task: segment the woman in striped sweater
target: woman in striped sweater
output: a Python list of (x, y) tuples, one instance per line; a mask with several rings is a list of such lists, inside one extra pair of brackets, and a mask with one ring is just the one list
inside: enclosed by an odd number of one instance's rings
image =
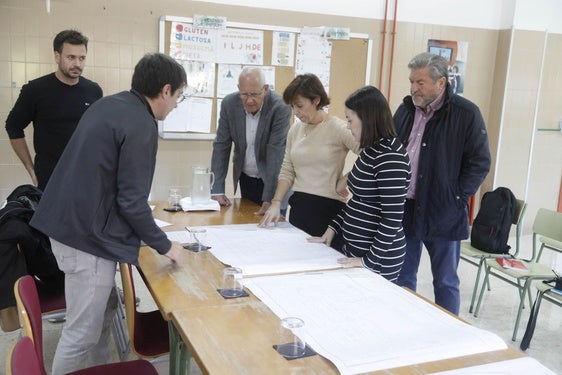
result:
[(392, 281), (396, 281), (402, 265), (406, 244), (402, 226), (403, 209), (410, 178), (410, 165), (406, 150), (397, 138), (389, 105), (381, 92), (373, 86), (366, 86), (356, 91), (348, 97), (345, 103), (345, 111), (348, 127), (363, 149), (347, 178), (347, 184), (352, 196), (345, 207), (332, 222), (322, 237), (311, 237), (309, 241), (331, 244), (335, 236), (342, 236), (344, 241), (341, 252), (348, 256), (338, 261), (346, 267), (363, 266)]

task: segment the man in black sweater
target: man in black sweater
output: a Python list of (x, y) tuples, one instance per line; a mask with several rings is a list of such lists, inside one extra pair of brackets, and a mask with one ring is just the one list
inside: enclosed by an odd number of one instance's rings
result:
[[(75, 30), (63, 30), (53, 40), (54, 56), (58, 68), (55, 72), (33, 80), (23, 86), (17, 100), (6, 121), (6, 128), (12, 147), (29, 174), (34, 185), (44, 190), (53, 170), (76, 127), (83, 113), (88, 109), (91, 104), (103, 96), (102, 88), (96, 83), (80, 76), (85, 66), (88, 38)], [(23, 130), (33, 121), (34, 132), (33, 141), (35, 153), (35, 159), (33, 163)]]

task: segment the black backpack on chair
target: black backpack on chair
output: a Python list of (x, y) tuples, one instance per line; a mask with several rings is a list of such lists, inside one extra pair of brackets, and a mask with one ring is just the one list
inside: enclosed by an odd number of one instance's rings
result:
[(498, 187), (493, 191), (485, 193), (482, 198), (480, 209), (473, 223), (471, 234), (471, 245), (480, 250), (492, 253), (505, 254), (509, 252), (510, 248), (508, 241), (511, 226), (513, 222), (517, 206), (517, 201), (511, 190), (505, 187)]

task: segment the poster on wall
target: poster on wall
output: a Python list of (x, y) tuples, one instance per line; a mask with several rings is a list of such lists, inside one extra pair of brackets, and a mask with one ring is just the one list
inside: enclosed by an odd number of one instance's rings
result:
[(320, 79), (327, 93), (329, 93), (330, 72), (332, 45), (325, 37), (309, 33), (311, 34), (300, 34), (297, 43), (296, 64), (295, 74), (313, 73)]
[(295, 37), (295, 33), (287, 32), (281, 32), (275, 31), (272, 35), (272, 52), (271, 61), (272, 65), (277, 66), (293, 66), (294, 64)]
[(194, 27), (191, 24), (179, 22), (172, 22), (171, 26), (170, 45), (170, 56), (177, 60), (216, 61), (216, 47), (218, 30), (212, 29), (206, 29)]
[(239, 29), (226, 29), (224, 30), (219, 30), (217, 48), (217, 62), (230, 64), (239, 63), (253, 65), (263, 65), (264, 33), (262, 30)]
[(170, 49), (170, 56), (177, 60), (187, 60), (211, 62), (226, 63), (230, 64), (239, 63), (257, 65), (263, 65), (264, 34), (262, 30), (238, 29), (226, 29), (222, 30), (201, 28), (195, 27), (189, 23), (177, 22), (171, 22)]
[(191, 61), (179, 60), (186, 73), (187, 77), (188, 86), (185, 93), (191, 96), (206, 97), (214, 97), (215, 67), (215, 63), (196, 61)]
[(442, 56), (449, 62), (449, 82), (454, 94), (463, 95), (464, 91), (464, 87), (468, 47), (468, 42), (458, 41), (447, 41), (430, 39), (428, 42), (428, 52)]
[(163, 124), (163, 130), (166, 132), (187, 132), (210, 133), (211, 116), (212, 110), (212, 99), (195, 97), (191, 97), (178, 104), (176, 108), (167, 115), (166, 120)]
[(229, 94), (233, 92), (238, 91), (238, 79), (239, 75), (242, 70), (242, 65), (238, 64), (218, 64), (217, 96), (218, 98), (222, 98)]

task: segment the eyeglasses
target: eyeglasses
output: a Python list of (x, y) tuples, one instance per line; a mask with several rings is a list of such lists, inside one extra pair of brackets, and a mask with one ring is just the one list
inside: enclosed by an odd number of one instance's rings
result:
[(178, 104), (182, 103), (185, 99), (189, 97), (189, 95), (183, 93), (178, 97), (177, 101), (177, 105)]
[(260, 89), (260, 92), (254, 92), (250, 93), (240, 92), (239, 95), (240, 98), (245, 101), (249, 99), (250, 98), (254, 99), (254, 100), (261, 96), (264, 92), (263, 87), (261, 91)]

